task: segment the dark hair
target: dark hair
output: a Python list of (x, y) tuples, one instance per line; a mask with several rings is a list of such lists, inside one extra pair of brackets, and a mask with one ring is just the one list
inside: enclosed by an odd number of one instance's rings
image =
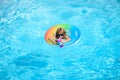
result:
[(60, 31), (63, 31), (63, 35), (64, 33), (63, 37), (64, 39), (66, 35), (66, 31), (62, 28), (58, 28), (56, 32), (56, 38), (59, 38), (59, 36), (58, 36)]

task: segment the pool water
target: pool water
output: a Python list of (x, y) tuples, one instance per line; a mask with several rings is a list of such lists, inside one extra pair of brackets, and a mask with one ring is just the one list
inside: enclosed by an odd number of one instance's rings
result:
[[(50, 0), (11, 0), (0, 0), (0, 80), (120, 80), (120, 0)], [(73, 25), (77, 26), (81, 32), (80, 40), (74, 44), (70, 46), (64, 46), (64, 48), (60, 48), (57, 46), (50, 45), (44, 40), (44, 36), (47, 30), (52, 26), (59, 24), (65, 24)]]

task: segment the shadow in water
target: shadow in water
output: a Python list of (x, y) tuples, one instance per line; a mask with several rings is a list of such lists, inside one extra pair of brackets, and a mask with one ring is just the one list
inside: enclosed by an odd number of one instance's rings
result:
[(49, 57), (50, 56), (46, 56), (46, 55), (39, 52), (32, 52), (32, 53), (18, 58), (14, 61), (14, 64), (17, 66), (21, 66), (32, 67), (43, 68), (47, 66), (48, 64), (47, 60)]

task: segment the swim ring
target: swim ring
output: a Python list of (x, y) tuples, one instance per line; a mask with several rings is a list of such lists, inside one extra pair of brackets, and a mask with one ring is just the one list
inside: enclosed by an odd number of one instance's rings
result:
[(80, 37), (81, 33), (79, 29), (75, 26), (72, 26), (68, 24), (59, 24), (54, 26), (53, 26), (50, 28), (48, 30), (45, 34), (45, 39), (47, 43), (52, 44), (53, 44), (49, 39), (50, 36), (55, 36), (57, 28), (61, 28), (60, 27), (64, 29), (65, 29), (65, 30), (67, 34), (71, 39), (69, 42), (65, 43), (65, 45), (71, 45), (78, 41)]

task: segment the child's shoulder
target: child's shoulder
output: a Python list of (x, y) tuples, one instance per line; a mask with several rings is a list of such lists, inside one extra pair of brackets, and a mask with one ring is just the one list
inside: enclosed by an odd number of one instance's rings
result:
[(65, 37), (66, 39), (70, 37), (66, 35)]

